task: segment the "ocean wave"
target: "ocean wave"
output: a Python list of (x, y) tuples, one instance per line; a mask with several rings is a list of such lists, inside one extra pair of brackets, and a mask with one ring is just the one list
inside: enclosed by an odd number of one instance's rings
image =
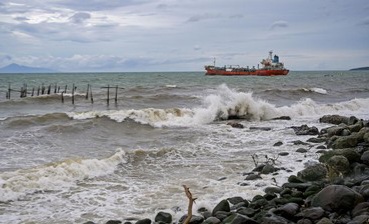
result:
[(64, 113), (47, 113), (49, 114), (40, 115), (36, 115), (20, 116), (7, 118), (3, 119), (8, 128), (18, 127), (22, 127), (30, 125), (48, 123), (64, 121), (69, 119), (69, 117)]
[[(256, 121), (267, 120), (281, 116), (288, 116), (295, 117), (302, 116), (323, 115), (328, 113), (351, 112), (361, 110), (368, 110), (369, 99), (355, 99), (345, 102), (330, 104), (319, 104), (310, 98), (306, 98), (289, 106), (279, 107), (264, 100), (253, 96), (253, 92), (238, 92), (229, 88), (225, 85), (221, 85), (215, 92), (203, 98), (202, 106), (190, 109), (186, 108), (158, 109), (151, 108), (136, 110), (98, 111), (78, 112), (74, 112), (68, 113), (68, 116), (74, 119), (87, 119), (103, 117), (107, 117), (117, 122), (122, 122), (129, 119), (142, 124), (148, 124), (154, 127), (187, 127), (206, 124), (219, 120), (238, 119), (243, 119)], [(323, 92), (322, 90), (314, 90)]]
[(313, 87), (309, 88), (305, 88), (289, 89), (269, 89), (264, 91), (270, 94), (277, 93), (291, 94), (296, 95), (300, 95), (302, 96), (307, 93), (316, 93), (325, 95), (329, 93), (328, 92), (326, 89), (317, 87)]
[(0, 174), (0, 202), (7, 202), (21, 199), (27, 195), (32, 194), (36, 192), (51, 191), (66, 190), (75, 185), (78, 181), (106, 175), (113, 173), (118, 165), (126, 162), (126, 154), (124, 150), (119, 149), (115, 154), (107, 158), (101, 159), (71, 159), (59, 162), (47, 164), (39, 167), (28, 169), (19, 170), (11, 172), (5, 172)]

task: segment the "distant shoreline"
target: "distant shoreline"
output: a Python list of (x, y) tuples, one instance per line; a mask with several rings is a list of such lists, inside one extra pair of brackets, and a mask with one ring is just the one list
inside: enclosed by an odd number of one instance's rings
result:
[(355, 68), (349, 70), (351, 71), (358, 71), (365, 70), (369, 70), (369, 67), (358, 67), (360, 68)]

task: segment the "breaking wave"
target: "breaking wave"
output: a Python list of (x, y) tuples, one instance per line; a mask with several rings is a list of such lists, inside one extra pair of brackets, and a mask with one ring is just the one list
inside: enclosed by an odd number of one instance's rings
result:
[(126, 163), (126, 153), (122, 150), (118, 150), (115, 154), (110, 157), (102, 159), (71, 159), (59, 162), (44, 165), (39, 167), (28, 169), (19, 170), (11, 172), (5, 172), (0, 174), (0, 202), (14, 201), (26, 196), (26, 195), (38, 192), (49, 191), (66, 190), (73, 186), (79, 181), (86, 179), (107, 175), (113, 173), (118, 165), (122, 163)]
[[(118, 122), (122, 122), (127, 119), (131, 119), (142, 124), (148, 124), (154, 127), (186, 127), (207, 124), (219, 120), (235, 119), (234, 118), (260, 121), (261, 120), (267, 120), (281, 116), (289, 116), (294, 117), (303, 116), (322, 115), (327, 113), (350, 112), (361, 110), (368, 110), (369, 99), (354, 99), (349, 101), (331, 104), (319, 104), (311, 99), (307, 98), (289, 106), (279, 107), (264, 100), (253, 96), (252, 92), (238, 92), (229, 88), (225, 85), (221, 85), (214, 93), (206, 96), (203, 100), (201, 107), (189, 109), (185, 108), (159, 109), (151, 108), (135, 110), (95, 111), (81, 112), (77, 113), (73, 112), (67, 115), (74, 119), (87, 119), (103, 117), (107, 117)], [(323, 88), (315, 91), (324, 92)]]

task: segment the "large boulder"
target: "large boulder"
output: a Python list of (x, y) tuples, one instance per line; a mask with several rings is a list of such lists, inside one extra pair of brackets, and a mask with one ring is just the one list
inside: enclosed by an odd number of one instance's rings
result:
[(349, 172), (350, 164), (347, 158), (341, 155), (336, 155), (332, 157), (327, 161), (327, 165), (328, 165), (336, 171), (340, 172), (341, 173), (345, 173)]
[(244, 215), (239, 214), (235, 213), (229, 216), (225, 219), (224, 219), (222, 223), (225, 224), (258, 224), (258, 222)]
[(219, 202), (214, 208), (212, 212), (212, 214), (214, 217), (216, 213), (220, 211), (226, 212), (230, 212), (230, 206), (227, 200), (223, 200)]
[(326, 177), (327, 173), (327, 168), (322, 164), (317, 164), (310, 166), (301, 171), (297, 173), (297, 177), (305, 181), (317, 181), (322, 180)]
[(313, 127), (309, 127), (306, 125), (303, 125), (299, 126), (293, 126), (291, 127), (294, 131), (296, 135), (317, 135), (319, 134), (319, 130), (314, 126)]
[(336, 139), (331, 145), (332, 148), (334, 149), (351, 148), (356, 147), (359, 142), (360, 142), (359, 136), (355, 134), (352, 134), (348, 136), (341, 136)]
[(353, 116), (349, 117), (347, 117), (339, 115), (325, 115), (319, 119), (320, 123), (327, 123), (334, 124), (338, 125), (342, 123), (349, 125), (355, 124), (359, 119)]
[(156, 216), (155, 218), (155, 222), (162, 223), (168, 223), (170, 224), (172, 221), (172, 215), (169, 213), (164, 212), (159, 212)]
[(325, 152), (319, 159), (319, 162), (325, 163), (332, 157), (336, 155), (341, 155), (347, 158), (350, 164), (355, 162), (359, 162), (360, 160), (361, 155), (354, 149), (352, 148), (344, 148), (342, 149), (338, 149)]
[(364, 198), (360, 194), (344, 185), (329, 185), (323, 189), (313, 197), (311, 204), (314, 207), (321, 207), (325, 210), (331, 212), (343, 213), (349, 211), (353, 208), (359, 203), (363, 202)]

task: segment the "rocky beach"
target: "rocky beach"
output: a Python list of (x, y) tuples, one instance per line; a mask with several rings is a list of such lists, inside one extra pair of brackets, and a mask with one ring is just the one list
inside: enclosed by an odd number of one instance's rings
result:
[[(270, 224), (296, 223), (301, 224), (362, 224), (369, 223), (369, 121), (360, 119), (353, 116), (349, 117), (337, 115), (326, 115), (320, 118), (319, 122), (333, 125), (319, 130), (315, 127), (306, 125), (289, 127), (294, 130), (296, 135), (312, 135), (306, 142), (296, 141), (297, 150), (303, 157), (306, 150), (297, 145), (305, 145), (316, 150), (318, 160), (309, 164), (295, 175), (290, 175), (287, 182), (280, 186), (276, 185), (264, 187), (264, 195), (257, 195), (252, 198), (244, 198), (237, 196), (223, 199), (211, 209), (201, 208), (195, 211), (189, 223), (194, 224), (217, 224), (221, 223), (228, 224), (255, 224), (259, 223)], [(289, 170), (275, 164), (278, 158), (268, 158), (263, 162), (259, 162), (255, 155), (254, 159), (255, 167), (252, 171), (241, 174), (245, 177), (245, 183), (239, 183), (247, 186), (247, 182), (262, 178), (272, 178), (278, 176), (280, 172), (289, 172)], [(106, 224), (130, 223), (141, 224), (159, 223), (163, 224), (176, 223), (183, 223), (187, 217), (187, 211), (176, 211), (184, 214), (181, 219), (175, 221), (170, 213), (162, 211), (157, 213), (154, 220), (146, 218), (138, 220), (131, 220), (122, 216), (122, 220), (107, 220)], [(243, 128), (242, 124), (234, 122), (227, 123), (235, 128)], [(289, 156), (288, 152), (282, 153), (278, 156)], [(276, 142), (275, 147), (281, 146), (282, 142)], [(287, 116), (277, 119), (289, 119)], [(84, 224), (95, 224), (91, 221)]]

